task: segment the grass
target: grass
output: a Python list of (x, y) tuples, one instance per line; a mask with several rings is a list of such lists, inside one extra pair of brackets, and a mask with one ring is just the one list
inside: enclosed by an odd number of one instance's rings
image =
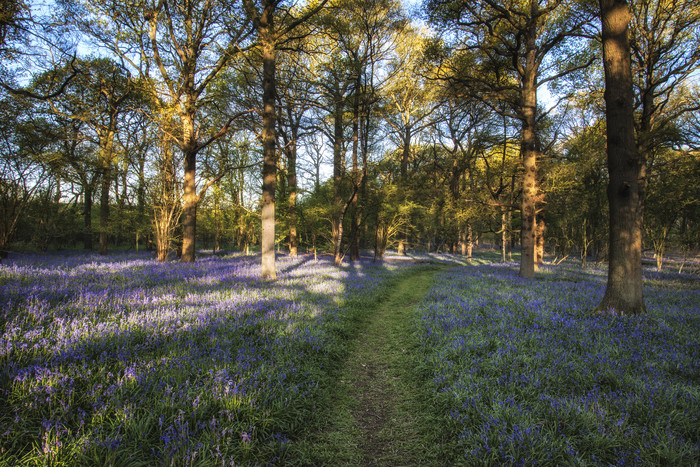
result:
[(444, 267), (420, 265), (413, 267), (411, 273), (403, 277), (379, 303), (363, 310), (357, 336), (346, 360), (331, 385), (331, 400), (320, 419), (321, 423), (305, 442), (301, 457), (306, 465), (423, 465), (435, 461), (431, 448), (424, 443), (425, 435), (419, 431), (427, 424), (421, 418), (422, 411), (416, 386), (418, 382), (412, 369), (415, 344), (411, 331), (411, 321), (416, 311), (415, 307), (432, 285), (435, 274)]
[(0, 268), (0, 465), (244, 465), (248, 464), (401, 465), (697, 465), (700, 461), (700, 308), (700, 282), (695, 275), (645, 270), (647, 314), (632, 319), (590, 316), (605, 288), (605, 271), (564, 263), (543, 268), (534, 282), (517, 278), (517, 265), (489, 263), (496, 255), (477, 256), (470, 266), (444, 255), (415, 255), (410, 262), (392, 257), (384, 263), (361, 262), (336, 268), (327, 260), (279, 258), (277, 282), (259, 282), (259, 257), (201, 256), (196, 264), (158, 263), (142, 255), (122, 253), (105, 257), (94, 255), (31, 255), (11, 257)]
[(448, 464), (485, 465), (697, 465), (700, 460), (700, 426), (696, 420), (700, 410), (700, 284), (696, 277), (647, 272), (646, 295), (648, 315), (622, 318), (592, 316), (590, 312), (603, 296), (605, 273), (572, 267), (546, 268), (535, 282), (518, 279), (516, 265), (486, 265), (445, 271), (422, 305), (422, 316), (414, 322), (422, 346), (420, 363), (424, 378), (432, 381), (424, 396), (430, 400), (435, 415), (433, 443), (440, 446), (441, 457)]
[(347, 352), (348, 341), (357, 325), (359, 310), (372, 304), (410, 268), (404, 265), (362, 263), (337, 267), (324, 260), (279, 258), (279, 279), (273, 283), (259, 281), (259, 259), (242, 257), (202, 258), (195, 264), (158, 263), (133, 254), (102, 257), (73, 255), (19, 257), (2, 265), (0, 369), (0, 465), (198, 465), (288, 463), (290, 449), (324, 401), (330, 376)]

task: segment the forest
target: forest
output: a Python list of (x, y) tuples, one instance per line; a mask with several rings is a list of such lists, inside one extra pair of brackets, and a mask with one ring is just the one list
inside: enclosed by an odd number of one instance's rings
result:
[[(353, 260), (365, 253), (380, 259), (387, 249), (460, 253), (469, 256), (473, 244), (489, 243), (510, 259), (513, 249), (537, 243), (536, 264), (547, 254), (595, 262), (607, 260), (609, 224), (603, 67), (597, 5), (580, 2), (546, 2), (542, 6), (507, 10), (490, 1), (471, 7), (436, 0), (409, 14), (397, 2), (370, 0), (301, 5), (228, 2), (140, 3), (118, 9), (113, 2), (61, 2), (61, 14), (16, 2), (15, 19), (3, 23), (2, 172), (0, 249), (5, 256), (9, 250), (152, 250), (163, 262), (175, 254), (183, 261), (195, 261), (195, 249), (242, 251), (264, 248), (295, 254), (300, 250)], [(700, 131), (698, 101), (698, 11), (690, 2), (635, 1), (631, 6), (630, 40), (637, 150), (642, 158), (643, 248), (663, 264), (666, 250), (691, 258), (700, 244), (698, 180)], [(273, 227), (262, 228), (265, 219), (274, 219)]]
[[(208, 465), (287, 464), (316, 465), (692, 465), (700, 460), (699, 433), (693, 414), (700, 410), (700, 280), (700, 6), (696, 0), (423, 0), (0, 0), (0, 465)], [(394, 379), (375, 376), (387, 361), (404, 370)], [(382, 420), (373, 422), (354, 405), (365, 405)]]

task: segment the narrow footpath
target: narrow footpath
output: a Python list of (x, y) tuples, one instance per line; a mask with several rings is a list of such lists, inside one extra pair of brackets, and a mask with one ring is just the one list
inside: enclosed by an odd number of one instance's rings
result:
[(436, 274), (443, 267), (429, 267), (412, 274), (396, 284), (391, 290), (390, 294), (367, 315), (340, 376), (332, 413), (327, 428), (319, 439), (316, 453), (322, 457), (316, 460), (325, 465), (400, 466), (432, 464), (424, 455), (430, 451), (423, 443), (419, 427), (422, 420), (418, 400), (418, 390), (412, 377), (414, 342), (411, 332), (411, 324), (416, 306), (429, 290)]

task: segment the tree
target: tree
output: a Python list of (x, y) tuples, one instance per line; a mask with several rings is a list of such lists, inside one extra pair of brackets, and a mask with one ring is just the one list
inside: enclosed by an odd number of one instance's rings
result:
[(247, 111), (231, 114), (223, 126), (211, 127), (201, 113), (207, 103), (206, 98), (216, 77), (249, 45), (250, 25), (240, 3), (234, 0), (223, 1), (187, 0), (173, 4), (165, 0), (115, 1), (104, 0), (94, 1), (73, 0), (68, 3), (71, 8), (72, 19), (82, 30), (138, 73), (147, 92), (157, 103), (153, 114), (154, 122), (159, 123), (159, 114), (174, 112), (178, 119), (180, 127), (166, 134), (183, 154), (184, 162), (183, 191), (183, 217), (182, 262), (195, 261), (196, 219), (197, 207), (207, 190), (216, 181), (208, 180), (197, 190), (197, 159), (200, 152), (227, 134), (233, 122)]
[(32, 128), (34, 124), (32, 117), (33, 109), (26, 103), (9, 96), (4, 96), (0, 103), (0, 260), (6, 257), (19, 221), (37, 191), (41, 189), (43, 183), (49, 175), (45, 165), (40, 164), (36, 155), (42, 151), (50, 142), (47, 138), (36, 138), (37, 132)]
[(595, 311), (602, 313), (636, 314), (646, 311), (643, 296), (641, 255), (642, 251), (642, 215), (644, 162), (641, 157), (635, 139), (634, 116), (634, 100), (629, 37), (628, 32), (631, 16), (626, 0), (600, 0), (600, 15), (602, 26), (602, 45), (605, 76), (605, 89), (608, 169), (610, 178), (607, 191), (610, 213), (608, 278), (605, 295)]
[[(342, 251), (344, 228), (343, 221), (347, 212), (351, 212), (351, 259), (359, 258), (359, 226), (362, 220), (359, 198), (362, 194), (373, 131), (373, 118), (378, 100), (380, 84), (377, 79), (380, 63), (388, 57), (390, 49), (394, 46), (393, 35), (404, 24), (397, 2), (382, 0), (365, 0), (358, 2), (341, 2), (324, 17), (320, 21), (323, 26), (323, 40), (330, 51), (318, 66), (318, 82), (326, 109), (330, 116), (325, 130), (333, 148), (334, 212), (332, 223), (335, 264), (340, 264), (344, 256)], [(351, 143), (351, 172), (347, 171), (345, 153)]]
[[(694, 0), (634, 0), (629, 3), (631, 16), (629, 29), (633, 80), (636, 91), (635, 107), (637, 111), (636, 128), (638, 150), (646, 168), (653, 168), (656, 155), (661, 153), (670, 145), (669, 136), (673, 135), (672, 127), (683, 115), (700, 110), (700, 95), (687, 87), (693, 73), (700, 69), (700, 8)], [(642, 173), (642, 184), (646, 179), (648, 174)]]
[(60, 150), (51, 164), (52, 170), (66, 180), (78, 185), (81, 190), (83, 223), (82, 236), (83, 248), (87, 250), (93, 250), (92, 212), (94, 196), (101, 176), (98, 154), (95, 145), (90, 142), (85, 133), (87, 124), (78, 119), (66, 118), (54, 114), (55, 125), (53, 137), (60, 141)]
[(294, 16), (291, 8), (285, 8), (285, 0), (261, 0), (259, 4), (254, 0), (244, 0), (246, 13), (253, 23), (258, 37), (258, 51), (262, 64), (262, 144), (263, 148), (262, 187), (262, 278), (269, 279), (276, 279), (275, 254), (275, 194), (277, 161), (275, 128), (277, 123), (276, 108), (276, 53), (282, 45), (295, 39), (292, 32), (323, 8), (327, 0), (311, 6), (299, 16)]
[[(481, 97), (493, 110), (521, 122), (520, 141), (522, 163), (521, 188), (521, 254), (520, 276), (533, 278), (536, 265), (536, 220), (539, 198), (537, 183), (538, 159), (542, 156), (538, 125), (541, 115), (538, 109), (538, 90), (542, 85), (553, 82), (567, 74), (587, 66), (592, 62), (571, 43), (570, 38), (583, 35), (591, 18), (589, 12), (577, 2), (562, 0), (545, 1), (537, 0), (500, 2), (495, 0), (486, 0), (479, 2), (445, 2), (434, 0), (428, 4), (433, 22), (448, 26), (459, 37), (458, 50), (446, 71), (445, 78), (461, 84), (464, 92)], [(557, 50), (564, 51), (568, 55), (551, 58)]]
[(584, 267), (590, 254), (600, 260), (607, 252), (608, 215), (605, 188), (608, 182), (606, 162), (605, 120), (599, 117), (591, 124), (588, 115), (582, 116), (578, 122), (570, 115), (571, 132), (562, 148), (562, 153), (553, 164), (548, 176), (546, 189), (548, 200), (548, 227), (549, 237), (557, 250), (563, 256), (579, 254)]
[[(316, 82), (319, 88), (321, 114), (327, 113), (329, 118), (321, 118), (320, 130), (326, 135), (332, 148), (333, 184), (333, 195), (331, 220), (332, 242), (334, 250), (334, 262), (339, 265), (342, 259), (341, 250), (343, 235), (343, 228), (341, 216), (343, 209), (343, 182), (346, 170), (346, 158), (345, 109), (352, 83), (351, 76), (347, 68), (347, 61), (338, 47), (333, 47), (324, 60), (316, 66)], [(331, 39), (331, 44), (338, 44), (338, 42)], [(332, 29), (327, 25), (326, 30)]]
[[(384, 102), (381, 110), (390, 137), (401, 151), (400, 174), (402, 178), (407, 178), (409, 163), (411, 162), (417, 137), (432, 123), (430, 117), (435, 108), (434, 84), (425, 78), (428, 73), (428, 64), (421, 58), (425, 44), (425, 38), (408, 25), (398, 30), (394, 55), (389, 62), (387, 83), (382, 93)], [(404, 255), (408, 241), (408, 232), (404, 231), (398, 245), (398, 253)], [(402, 228), (410, 227), (408, 222), (403, 222)]]
[(156, 256), (158, 261), (167, 261), (174, 239), (176, 227), (182, 214), (181, 191), (181, 185), (176, 176), (176, 170), (180, 164), (175, 155), (172, 142), (165, 133), (161, 133), (158, 151), (154, 160), (155, 168), (155, 175), (149, 184), (149, 193), (153, 209), (153, 224), (155, 236)]
[[(451, 198), (451, 204), (457, 219), (457, 242), (466, 256), (469, 248), (468, 236), (477, 210), (474, 204), (486, 202), (478, 199), (477, 186), (488, 189), (505, 214), (507, 206), (499, 200), (507, 187), (503, 183), (504, 177), (508, 178), (506, 172), (506, 151), (502, 150), (503, 158), (501, 162), (500, 187), (495, 190), (492, 186), (492, 174), (490, 162), (488, 158), (489, 148), (496, 144), (492, 134), (494, 125), (494, 115), (481, 101), (467, 96), (460, 96), (459, 92), (448, 85), (443, 85), (440, 95), (439, 104), (432, 122), (436, 142), (448, 157), (443, 169), (447, 190), (444, 196)], [(482, 161), (477, 172), (477, 160), (480, 156)]]
[(283, 144), (282, 148), (286, 161), (288, 198), (287, 202), (289, 237), (289, 254), (293, 257), (297, 256), (298, 245), (297, 206), (298, 185), (297, 172), (298, 149), (302, 143), (302, 138), (309, 130), (308, 114), (313, 104), (313, 86), (310, 86), (311, 77), (308, 72), (308, 63), (303, 55), (307, 53), (304, 49), (303, 41), (296, 45), (282, 57), (282, 77), (277, 96), (279, 103), (280, 113), (278, 121), (278, 130)]
[(5, 56), (13, 50), (7, 46), (16, 40), (20, 39), (23, 27), (22, 23), (26, 21), (26, 14), (29, 9), (23, 0), (0, 0), (0, 57)]
[[(110, 209), (110, 189), (113, 179), (113, 171), (116, 157), (115, 142), (120, 120), (128, 109), (137, 107), (134, 103), (134, 84), (123, 68), (110, 59), (100, 58), (82, 61), (76, 65), (82, 70), (79, 76), (71, 80), (65, 91), (55, 98), (47, 99), (52, 111), (61, 117), (81, 121), (92, 130), (98, 151), (100, 182), (100, 215), (99, 248), (100, 255), (108, 252), (108, 241)], [(70, 75), (71, 69), (67, 67), (63, 70), (66, 76)]]

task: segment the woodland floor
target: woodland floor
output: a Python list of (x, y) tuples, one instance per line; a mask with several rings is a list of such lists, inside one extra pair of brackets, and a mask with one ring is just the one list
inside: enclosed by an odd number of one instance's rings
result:
[(319, 438), (313, 441), (316, 445), (314, 463), (341, 465), (388, 466), (421, 465), (433, 462), (425, 456), (431, 449), (426, 449), (420, 429), (423, 417), (414, 370), (415, 343), (411, 328), (416, 306), (433, 284), (435, 274), (442, 268), (421, 269), (392, 287), (389, 295), (368, 312), (337, 382), (334, 400), (329, 409), (327, 424)]

